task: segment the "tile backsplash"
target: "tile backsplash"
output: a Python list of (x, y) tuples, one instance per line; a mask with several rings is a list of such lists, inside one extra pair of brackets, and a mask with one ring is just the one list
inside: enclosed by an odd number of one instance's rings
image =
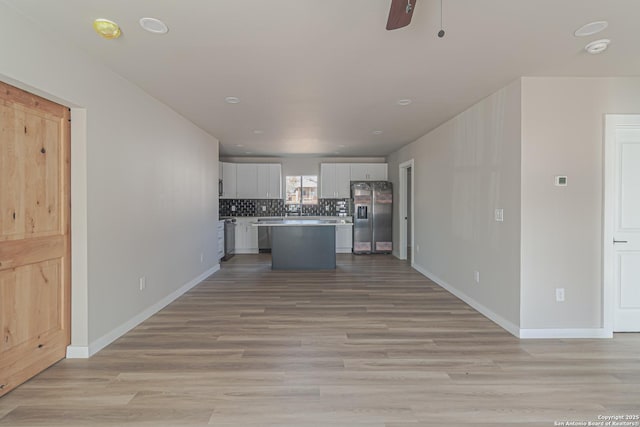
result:
[[(250, 199), (219, 199), (219, 217), (233, 216), (246, 217), (271, 216), (283, 216), (288, 212), (289, 215), (298, 215), (300, 212), (300, 205), (291, 205), (285, 206), (284, 200)], [(302, 215), (315, 216), (344, 216), (349, 215), (350, 203), (349, 199), (319, 199), (318, 205), (302, 205)]]

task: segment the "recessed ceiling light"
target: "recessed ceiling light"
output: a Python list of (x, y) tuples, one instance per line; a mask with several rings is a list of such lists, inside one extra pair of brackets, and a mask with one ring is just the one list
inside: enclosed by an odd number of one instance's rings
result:
[(383, 131), (379, 130), (374, 130), (372, 133), (372, 134), (377, 135), (379, 135), (383, 133)]
[(343, 148), (347, 146), (343, 144), (339, 144), (338, 146), (339, 148)]
[(583, 37), (592, 35), (598, 33), (602, 31), (608, 27), (608, 21), (596, 21), (584, 25), (575, 31), (574, 35), (578, 37)]
[(598, 54), (603, 52), (607, 49), (610, 42), (610, 40), (606, 39), (600, 39), (602, 40), (597, 40), (590, 43), (585, 46), (585, 49), (588, 53), (593, 54)]
[(257, 129), (252, 132), (257, 135), (262, 134), (265, 132), (262, 130)]
[(338, 151), (334, 151), (334, 154), (340, 154), (340, 152)]
[(166, 24), (162, 21), (158, 19), (149, 17), (144, 17), (139, 20), (139, 23), (143, 29), (149, 32), (156, 34), (165, 34), (168, 32), (168, 28)]
[(238, 104), (240, 101), (240, 99), (236, 97), (230, 96), (225, 98), (225, 102), (229, 104)]
[(94, 20), (93, 27), (96, 32), (102, 37), (106, 39), (114, 39), (118, 38), (121, 34), (120, 28), (118, 24), (112, 21), (105, 19), (100, 18)]
[(412, 100), (410, 99), (401, 99), (397, 101), (397, 104), (401, 106), (406, 106), (411, 104), (412, 102)]
[(244, 145), (242, 144), (237, 144), (234, 146), (239, 147), (244, 147)]
[(252, 152), (250, 151), (245, 151), (245, 154), (252, 154)]

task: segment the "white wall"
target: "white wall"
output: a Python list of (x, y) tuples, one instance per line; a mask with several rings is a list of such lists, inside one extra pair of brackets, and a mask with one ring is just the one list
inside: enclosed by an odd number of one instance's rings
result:
[[(173, 111), (56, 36), (46, 34), (0, 2), (0, 79), (77, 109), (79, 121), (86, 114), (86, 123), (73, 125), (72, 152), (79, 155), (72, 159), (73, 188), (87, 189), (72, 194), (73, 215), (86, 211), (86, 218), (72, 217), (74, 241), (84, 234), (79, 224), (85, 223), (87, 236), (82, 238), (87, 247), (87, 254), (73, 253), (74, 272), (80, 267), (86, 267), (85, 278), (74, 274), (73, 288), (80, 287), (83, 298), (73, 300), (75, 305), (87, 304), (85, 311), (73, 306), (73, 331), (85, 330), (87, 335), (72, 333), (72, 345), (98, 349), (164, 303), (200, 276), (217, 267), (216, 248), (218, 141)], [(147, 289), (140, 293), (138, 282), (139, 276), (147, 276)], [(84, 259), (88, 265), (77, 266)], [(205, 262), (200, 262), (201, 252)]]
[[(521, 327), (527, 329), (570, 328), (602, 328), (602, 268), (603, 156), (604, 114), (640, 113), (640, 78), (523, 78), (522, 89), (522, 302)], [(568, 187), (554, 187), (553, 180), (555, 175), (568, 175)], [(566, 302), (555, 303), (555, 290), (558, 286), (566, 289)]]
[[(520, 81), (516, 81), (426, 135), (389, 156), (389, 174), (395, 188), (399, 188), (399, 164), (413, 158), (415, 162), (412, 174), (415, 198), (414, 240), (415, 267), (469, 301), (514, 331), (520, 323), (520, 159), (521, 117)], [(394, 243), (399, 241), (398, 191), (394, 195)], [(500, 223), (494, 221), (494, 208), (503, 208), (505, 221)], [(480, 284), (474, 283), (474, 273), (480, 271)]]
[[(398, 163), (414, 158), (415, 212), (415, 260), (417, 268), (490, 316), (496, 314), (507, 322), (501, 324), (522, 337), (587, 337), (608, 336), (603, 332), (602, 223), (603, 201), (603, 142), (605, 114), (640, 114), (640, 78), (526, 78), (506, 87), (388, 158), (391, 180), (398, 182)], [(492, 221), (494, 207), (504, 207), (505, 221), (502, 225)], [(568, 187), (554, 187), (555, 175), (568, 175)], [(558, 286), (566, 289), (566, 302), (555, 302), (555, 290)], [(471, 283), (474, 269), (481, 272), (480, 286)], [(396, 211), (394, 223), (394, 242), (398, 241), (399, 223)]]

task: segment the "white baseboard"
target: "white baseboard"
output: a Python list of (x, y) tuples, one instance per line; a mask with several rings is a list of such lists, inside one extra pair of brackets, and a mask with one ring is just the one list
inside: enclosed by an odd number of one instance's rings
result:
[(80, 359), (89, 358), (89, 346), (78, 346), (68, 345), (66, 351), (66, 358), (73, 359)]
[(556, 339), (563, 338), (567, 339), (572, 338), (612, 338), (614, 334), (610, 331), (603, 328), (580, 328), (576, 329), (520, 329), (520, 338), (525, 339)]
[(521, 329), (516, 325), (497, 314), (464, 293), (456, 289), (427, 270), (414, 263), (412, 267), (466, 303), (504, 329), (520, 339), (556, 339), (585, 338), (613, 338), (612, 331), (604, 328), (546, 329)]
[(520, 330), (518, 326), (499, 315), (459, 290), (450, 285), (427, 270), (421, 267), (417, 264), (413, 262), (412, 267), (419, 272), (430, 279), (443, 288), (466, 303), (486, 317), (513, 335), (519, 337)]
[(108, 345), (165, 307), (195, 286), (214, 273), (220, 270), (220, 265), (216, 264), (215, 266), (201, 274), (134, 317), (96, 340), (90, 343), (88, 347), (80, 346), (67, 346), (67, 358), (89, 358)]

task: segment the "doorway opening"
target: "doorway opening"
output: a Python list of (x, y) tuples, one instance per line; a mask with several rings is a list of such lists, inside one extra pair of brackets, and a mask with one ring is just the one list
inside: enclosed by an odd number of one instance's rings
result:
[(636, 166), (640, 163), (640, 115), (607, 115), (605, 125), (605, 157), (603, 257), (603, 325), (606, 332), (640, 332), (640, 202), (640, 175)]
[(399, 245), (399, 259), (404, 260), (408, 260), (413, 267), (415, 251), (413, 250), (414, 234), (414, 203), (415, 173), (414, 160), (412, 159), (399, 165), (400, 188), (399, 199), (400, 228)]

